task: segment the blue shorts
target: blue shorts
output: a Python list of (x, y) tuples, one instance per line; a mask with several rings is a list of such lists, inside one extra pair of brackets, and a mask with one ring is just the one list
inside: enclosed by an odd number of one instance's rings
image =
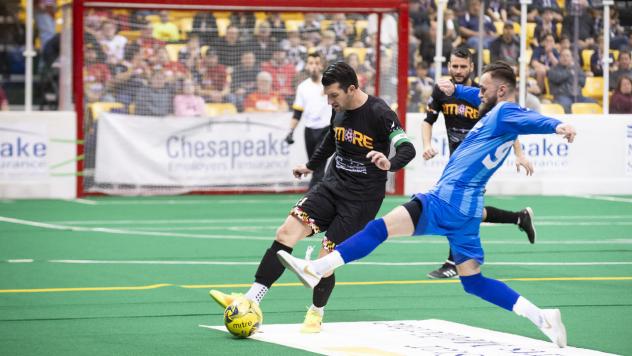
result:
[(421, 201), (422, 209), (421, 216), (415, 226), (415, 230), (413, 235), (439, 235), (446, 236), (449, 242), (454, 261), (457, 265), (471, 259), (476, 260), (481, 266), (484, 262), (484, 252), (481, 245), (479, 232), (480, 228), (481, 218), (468, 216), (464, 215), (457, 209), (432, 194), (417, 194), (412, 198)]

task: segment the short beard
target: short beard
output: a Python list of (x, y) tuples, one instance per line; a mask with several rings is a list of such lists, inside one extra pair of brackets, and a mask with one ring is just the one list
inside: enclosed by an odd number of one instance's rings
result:
[(479, 118), (481, 118), (487, 114), (488, 112), (492, 110), (497, 103), (497, 97), (494, 97), (494, 98), (487, 101), (487, 103), (481, 103), (479, 106)]
[(310, 77), (312, 81), (318, 81), (318, 80), (320, 77), (320, 73), (317, 71), (315, 71), (310, 73)]

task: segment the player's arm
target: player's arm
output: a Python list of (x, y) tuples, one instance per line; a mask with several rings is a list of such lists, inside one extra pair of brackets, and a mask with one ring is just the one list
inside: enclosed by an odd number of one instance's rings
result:
[(316, 169), (325, 164), (328, 158), (335, 152), (336, 146), (335, 141), (333, 120), (335, 116), (335, 113), (332, 109), (332, 117), (328, 131), (316, 150), (306, 164), (297, 166), (293, 170), (293, 175), (297, 178), (311, 174)]
[(295, 104), (293, 107), (293, 116), (290, 122), (290, 129), (285, 139), (285, 140), (288, 144), (292, 144), (295, 142), (293, 138), (294, 131), (298, 125), (303, 113), (303, 109), (298, 106)]
[(514, 153), (516, 157), (516, 164), (517, 172), (520, 172), (520, 166), (524, 167), (527, 176), (533, 175), (534, 169), (533, 165), (528, 159), (524, 153), (521, 142), (516, 138), (513, 145)]
[(432, 128), (438, 117), (441, 107), (439, 98), (441, 94), (439, 87), (435, 85), (431, 96), (428, 101), (426, 119), (422, 123), (423, 158), (426, 160), (433, 158), (438, 152), (432, 145)]
[(392, 111), (387, 111), (384, 115), (383, 119), (390, 143), (395, 147), (396, 151), (395, 155), (390, 160), (381, 152), (373, 150), (368, 153), (366, 157), (370, 159), (372, 163), (382, 170), (394, 172), (406, 166), (416, 155), (416, 150), (408, 138), (399, 121), (396, 114)]
[(569, 143), (573, 142), (576, 132), (573, 126), (562, 122), (556, 119), (544, 116), (531, 110), (514, 106), (503, 106), (499, 114), (500, 119), (495, 131), (509, 132), (519, 134), (547, 134), (556, 133), (562, 135)]
[(443, 92), (448, 96), (452, 96), (458, 99), (464, 100), (477, 107), (480, 105), (481, 101), (479, 97), (480, 88), (455, 84), (450, 81), (446, 79), (439, 79), (437, 85), (442, 92)]
[(438, 151), (432, 146), (432, 131), (433, 125), (426, 121), (422, 121), (422, 135), (423, 147), (424, 151), (423, 152), (423, 156), (424, 160), (428, 160), (432, 158), (437, 155)]

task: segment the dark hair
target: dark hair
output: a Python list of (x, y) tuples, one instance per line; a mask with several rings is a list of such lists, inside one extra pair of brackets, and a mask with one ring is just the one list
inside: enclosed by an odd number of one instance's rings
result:
[(632, 77), (624, 75), (620, 76), (616, 84), (615, 92), (617, 92), (621, 93), (621, 86), (624, 80), (628, 80), (632, 85)]
[(504, 61), (496, 61), (484, 67), (483, 73), (489, 73), (493, 79), (499, 79), (507, 84), (508, 84), (510, 90), (515, 90), (516, 86), (516, 76), (514, 71), (511, 65)]
[(451, 56), (454, 56), (460, 58), (467, 59), (472, 62), (472, 53), (467, 46), (463, 45), (462, 45), (455, 48), (451, 51)]
[(346, 92), (349, 86), (353, 85), (357, 88), (359, 87), (358, 83), (358, 79), (356, 74), (352, 67), (350, 67), (346, 62), (338, 61), (328, 66), (324, 72), (321, 82), (324, 86), (328, 86), (338, 82), (341, 89)]

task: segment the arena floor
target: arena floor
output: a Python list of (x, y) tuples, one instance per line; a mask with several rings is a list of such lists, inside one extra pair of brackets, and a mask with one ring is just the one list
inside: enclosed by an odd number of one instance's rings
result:
[[(298, 195), (243, 195), (134, 198), (99, 197), (67, 201), (49, 200), (0, 201), (0, 354), (95, 355), (198, 355), (296, 355), (308, 352), (270, 342), (232, 339), (227, 333), (198, 325), (222, 325), (222, 311), (207, 295), (209, 288), (244, 292), (252, 281), (256, 265)], [(556, 197), (524, 196), (516, 197), (489, 197), (486, 204), (508, 209), (519, 209), (529, 204), (535, 211), (539, 240), (532, 246), (515, 226), (484, 225), (481, 230), (487, 257), (484, 274), (503, 280), (541, 307), (558, 307), (562, 310), (570, 346), (632, 356), (630, 325), (632, 318), (632, 197)], [(457, 280), (431, 281), (424, 276), (447, 256), (447, 244), (442, 237), (399, 238), (380, 247), (364, 261), (337, 270), (338, 284), (327, 308), (326, 322), (351, 322), (437, 319), (542, 340), (546, 339), (529, 321), (465, 294)], [(312, 296), (291, 274), (285, 274), (262, 303), (266, 325), (301, 323)], [(404, 197), (387, 197), (380, 215), (408, 199)], [(318, 239), (309, 239), (298, 244), (295, 254), (301, 254), (309, 244), (318, 245)], [(357, 349), (347, 354), (364, 354)]]

